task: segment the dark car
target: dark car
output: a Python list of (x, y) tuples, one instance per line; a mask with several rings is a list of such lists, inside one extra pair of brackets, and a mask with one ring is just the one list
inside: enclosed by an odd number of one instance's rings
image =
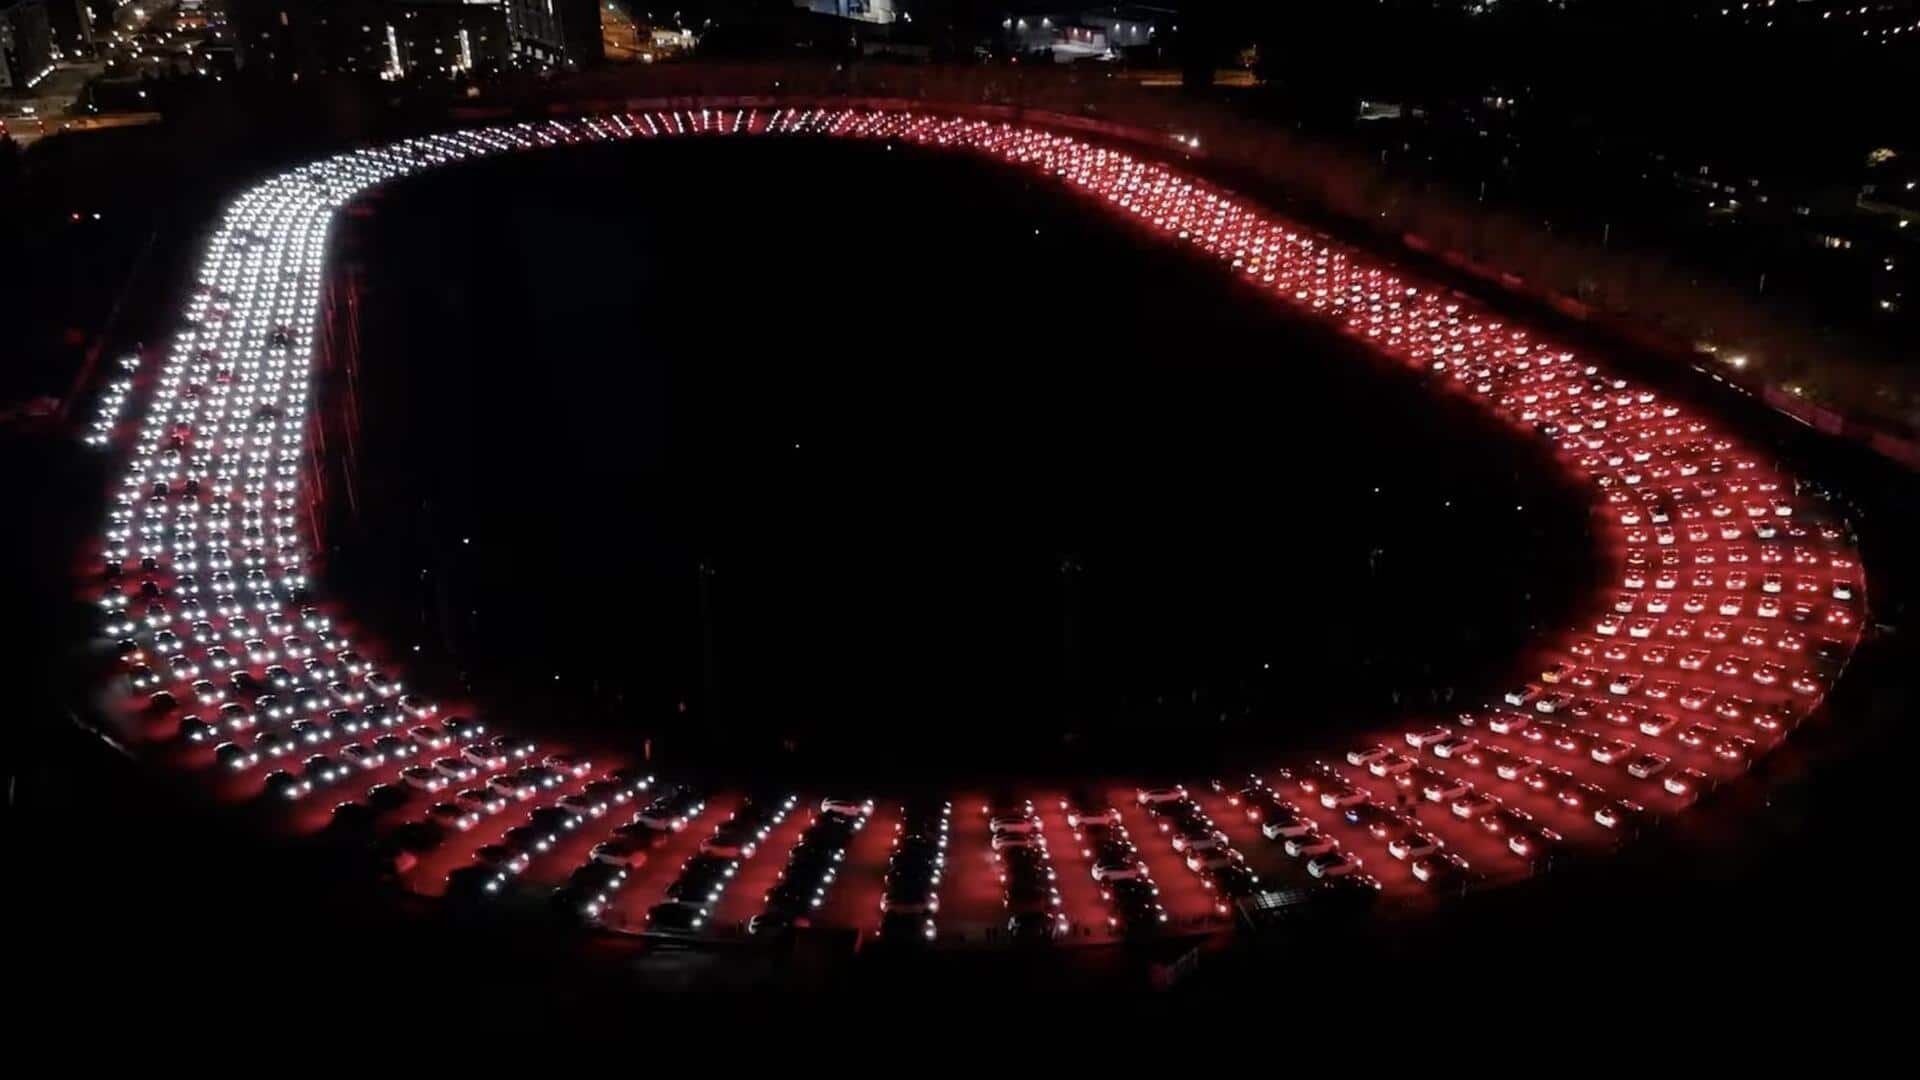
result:
[(934, 866), (909, 863), (905, 865), (891, 865), (883, 876), (883, 886), (889, 889), (902, 887), (923, 888), (937, 887), (943, 881), (943, 875), (940, 869)]
[(557, 836), (577, 828), (581, 823), (581, 819), (575, 814), (559, 807), (549, 806), (536, 809), (529, 814), (529, 824)]
[(333, 809), (328, 827), (330, 832), (346, 838), (370, 835), (374, 827), (375, 814), (364, 802), (346, 801), (338, 804)]
[(587, 888), (568, 883), (554, 890), (549, 898), (549, 905), (554, 914), (564, 922), (591, 921), (597, 918), (604, 909), (606, 902), (606, 890)]
[(639, 850), (647, 850), (659, 844), (663, 838), (663, 833), (637, 822), (630, 822), (610, 830), (613, 837), (629, 843)]
[(506, 888), (507, 876), (500, 871), (485, 865), (459, 867), (447, 875), (446, 899), (450, 901), (476, 901), (496, 896)]
[(1167, 919), (1165, 911), (1158, 903), (1139, 900), (1128, 900), (1115, 903), (1108, 919), (1110, 930), (1129, 936), (1140, 936), (1146, 934), (1157, 933), (1163, 929)]
[(821, 901), (820, 887), (807, 882), (789, 879), (781, 882), (768, 892), (766, 899), (770, 910), (779, 910), (797, 915), (812, 911)]
[(422, 820), (404, 823), (393, 830), (387, 841), (397, 850), (418, 854), (436, 849), (446, 841), (446, 830), (433, 822)]
[(651, 773), (642, 768), (631, 766), (625, 766), (615, 770), (609, 775), (609, 779), (631, 791), (644, 790), (652, 785), (653, 777)]
[(765, 938), (779, 937), (789, 933), (804, 921), (782, 909), (770, 909), (752, 917), (747, 928), (750, 935)]
[(301, 798), (312, 790), (312, 783), (284, 770), (276, 770), (265, 777), (264, 796), (269, 799), (283, 802)]
[(577, 868), (570, 874), (566, 884), (577, 889), (595, 892), (599, 892), (617, 888), (624, 883), (628, 875), (628, 871), (622, 867), (600, 862), (590, 862)]
[(1157, 903), (1158, 889), (1150, 880), (1139, 878), (1117, 880), (1105, 883), (1102, 887), (1102, 895), (1116, 903), (1145, 902)]
[(1205, 880), (1218, 895), (1227, 899), (1235, 899), (1252, 895), (1260, 890), (1259, 876), (1243, 863), (1230, 863), (1206, 871)]
[(376, 813), (385, 813), (405, 805), (412, 800), (413, 794), (412, 789), (400, 784), (382, 783), (368, 790), (365, 797), (365, 804)]
[(925, 945), (937, 936), (933, 917), (918, 913), (888, 913), (882, 916), (878, 932), (880, 940), (893, 944), (917, 946)]
[(660, 933), (691, 934), (699, 931), (706, 923), (706, 909), (692, 904), (670, 900), (651, 907), (647, 915), (647, 924), (649, 931)]
[(1059, 938), (1064, 931), (1062, 920), (1051, 912), (1018, 912), (1009, 918), (1006, 928), (1010, 939), (1017, 944), (1050, 944)]
[(551, 832), (528, 825), (521, 825), (508, 830), (502, 838), (502, 843), (511, 848), (526, 855), (532, 855), (549, 850), (556, 839)]
[(725, 888), (726, 878), (709, 875), (683, 875), (668, 885), (663, 894), (668, 900), (689, 902), (705, 906), (716, 901)]

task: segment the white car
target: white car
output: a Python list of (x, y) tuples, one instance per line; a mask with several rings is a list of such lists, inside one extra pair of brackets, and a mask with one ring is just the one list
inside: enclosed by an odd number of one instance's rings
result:
[(1561, 711), (1572, 705), (1576, 699), (1571, 694), (1557, 691), (1541, 698), (1533, 703), (1536, 711), (1543, 714), (1552, 715)]
[(1297, 836), (1288, 838), (1282, 846), (1289, 856), (1298, 857), (1305, 855), (1315, 856), (1333, 851), (1337, 847), (1337, 843), (1333, 838), (1314, 832), (1310, 832)]
[(1187, 798), (1187, 790), (1182, 786), (1141, 789), (1136, 792), (1136, 801), (1141, 805), (1153, 805), (1179, 801)]
[(1444, 759), (1449, 759), (1478, 745), (1478, 740), (1470, 736), (1458, 734), (1433, 742), (1430, 747), (1435, 756)]
[[(1409, 771), (1415, 766), (1412, 760), (1398, 754), (1388, 754), (1374, 761), (1366, 767), (1373, 776), (1385, 778)], [(1441, 744), (1435, 743), (1436, 753)]]
[(1667, 775), (1663, 781), (1663, 787), (1670, 794), (1681, 797), (1695, 797), (1702, 793), (1710, 782), (1709, 776), (1697, 769), (1688, 768)]
[(1624, 759), (1636, 749), (1635, 744), (1626, 740), (1608, 739), (1598, 743), (1591, 748), (1590, 755), (1595, 762), (1602, 764), (1614, 764)]
[(1120, 859), (1098, 863), (1092, 867), (1091, 874), (1094, 881), (1105, 882), (1146, 877), (1146, 869), (1135, 859)]
[(1620, 829), (1630, 824), (1644, 814), (1644, 808), (1637, 803), (1624, 799), (1620, 799), (1597, 808), (1593, 813), (1593, 819), (1597, 824), (1610, 829)]
[(1648, 752), (1639, 755), (1630, 760), (1627, 765), (1627, 770), (1630, 775), (1639, 779), (1651, 779), (1661, 774), (1670, 765), (1670, 758), (1657, 753)]
[(1262, 834), (1269, 840), (1289, 839), (1306, 835), (1315, 831), (1314, 823), (1305, 819), (1289, 816), (1276, 816), (1269, 819), (1261, 825)]
[(1542, 762), (1532, 757), (1516, 756), (1501, 761), (1496, 767), (1496, 773), (1502, 780), (1517, 781), (1523, 780), (1537, 772), (1542, 767)]
[(1529, 718), (1523, 714), (1517, 713), (1500, 713), (1491, 718), (1488, 722), (1488, 729), (1497, 734), (1517, 734), (1529, 724)]
[(1431, 858), (1421, 858), (1413, 860), (1411, 870), (1414, 877), (1423, 882), (1432, 882), (1449, 874), (1465, 874), (1470, 868), (1466, 860), (1452, 853), (1442, 852)]
[(1391, 841), (1388, 846), (1389, 853), (1393, 858), (1403, 861), (1415, 859), (1436, 852), (1443, 846), (1440, 841), (1428, 834), (1421, 832), (1410, 832)]
[(1117, 826), (1123, 823), (1117, 808), (1108, 807), (1097, 811), (1069, 811), (1066, 816), (1069, 827), (1077, 829), (1083, 826)]
[(1452, 728), (1442, 726), (1438, 726), (1433, 728), (1405, 733), (1403, 737), (1407, 744), (1416, 749), (1423, 749), (1432, 744), (1447, 738), (1453, 734)]
[(1205, 830), (1193, 834), (1175, 833), (1171, 839), (1172, 846), (1177, 853), (1192, 850), (1209, 850), (1227, 845), (1226, 836), (1217, 830)]
[(1243, 862), (1239, 853), (1228, 847), (1218, 847), (1206, 850), (1194, 850), (1187, 853), (1185, 861), (1189, 869), (1197, 873), (1213, 870)]
[(1319, 855), (1310, 860), (1307, 865), (1308, 872), (1315, 878), (1326, 879), (1344, 876), (1357, 871), (1361, 865), (1359, 859), (1344, 852), (1333, 851)]
[(1319, 800), (1323, 807), (1330, 809), (1341, 809), (1368, 801), (1369, 797), (1367, 792), (1361, 789), (1344, 787), (1326, 790), (1320, 793)]
[(1443, 776), (1425, 785), (1422, 791), (1423, 796), (1429, 801), (1437, 803), (1448, 802), (1464, 795), (1472, 790), (1471, 784), (1462, 779)]
[(1451, 804), (1452, 813), (1456, 816), (1465, 819), (1476, 819), (1499, 808), (1499, 802), (1485, 793), (1470, 792), (1455, 799)]
[(1390, 752), (1386, 746), (1375, 744), (1368, 747), (1347, 752), (1346, 757), (1349, 764), (1358, 767), (1365, 767), (1382, 758), (1387, 756)]
[(1544, 691), (1539, 686), (1529, 685), (1510, 690), (1505, 693), (1503, 699), (1508, 705), (1516, 707), (1524, 707), (1539, 698)]
[(1639, 725), (1639, 729), (1643, 734), (1654, 737), (1662, 737), (1671, 731), (1679, 722), (1679, 718), (1671, 714), (1655, 713), (1643, 719)]

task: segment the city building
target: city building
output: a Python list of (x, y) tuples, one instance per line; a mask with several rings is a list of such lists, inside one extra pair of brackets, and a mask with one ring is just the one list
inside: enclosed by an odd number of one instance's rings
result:
[(795, 7), (805, 9), (813, 13), (875, 24), (891, 24), (902, 18), (904, 5), (896, 0), (792, 0)]
[(518, 66), (583, 68), (597, 66), (603, 58), (600, 0), (503, 0), (513, 57)]
[(240, 67), (286, 81), (336, 74), (374, 75), (384, 79), (483, 76), (505, 70), (595, 66), (602, 56), (598, 0), (230, 0)]
[(1142, 5), (1091, 5), (1084, 7), (1065, 6), (1040, 9), (1009, 15), (1001, 23), (1002, 35), (1011, 51), (1022, 54), (1051, 53), (1055, 61), (1064, 62), (1085, 59), (1116, 59), (1123, 50), (1151, 45), (1174, 25), (1175, 13), (1172, 9)]
[(35, 87), (54, 69), (57, 59), (46, 0), (0, 0), (0, 93), (25, 94)]
[(46, 9), (52, 48), (56, 58), (69, 60), (93, 55), (96, 49), (92, 14), (84, 0), (44, 0)]
[(390, 4), (382, 32), (386, 55), (381, 70), (382, 78), (453, 78), (494, 73), (509, 66), (510, 35), (503, 11), (496, 5), (429, 3)]

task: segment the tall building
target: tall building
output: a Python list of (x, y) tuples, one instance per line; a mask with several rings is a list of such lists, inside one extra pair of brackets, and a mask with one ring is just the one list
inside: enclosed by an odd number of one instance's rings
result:
[(24, 94), (29, 92), (54, 69), (56, 58), (45, 0), (0, 0), (0, 93)]
[(230, 0), (230, 13), (241, 70), (289, 82), (331, 75), (377, 76), (385, 79), (484, 76), (503, 70), (511, 64), (510, 35), (504, 2), (497, 0)]
[(520, 66), (563, 68), (584, 68), (598, 66), (603, 60), (600, 0), (504, 0), (513, 56)]
[(386, 52), (380, 69), (383, 78), (454, 78), (471, 75), (485, 75), (502, 70), (509, 65), (510, 34), (503, 11), (495, 4), (450, 4), (441, 1), (387, 4), (380, 33)]
[(60, 59), (71, 59), (93, 55), (95, 51), (95, 40), (92, 14), (85, 0), (45, 0), (53, 51)]
[(895, 0), (793, 0), (794, 6), (807, 9), (811, 12), (875, 24), (890, 24), (899, 19), (902, 13), (900, 9), (903, 5)]

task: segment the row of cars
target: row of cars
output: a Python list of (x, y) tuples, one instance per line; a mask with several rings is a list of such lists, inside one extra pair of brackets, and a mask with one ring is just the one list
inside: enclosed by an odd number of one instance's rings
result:
[[(785, 794), (762, 793), (748, 797), (704, 839), (664, 890), (664, 898), (648, 909), (646, 919), (649, 932), (663, 934), (690, 934), (700, 930), (711, 921), (713, 910), (737, 874), (742, 863), (754, 857), (772, 829), (787, 818), (798, 798)], [(664, 797), (666, 805), (655, 804), (648, 813), (636, 816), (635, 824), (656, 836), (683, 829), (689, 818), (697, 815), (705, 800), (695, 804), (691, 795), (676, 792)]]
[(798, 926), (810, 926), (837, 878), (851, 841), (870, 824), (875, 806), (872, 799), (824, 798), (798, 840), (787, 854), (787, 860), (773, 886), (765, 893), (763, 910), (748, 922), (748, 932), (757, 936), (779, 935)]
[(890, 848), (880, 904), (881, 917), (877, 935), (884, 942), (917, 944), (936, 940), (938, 933), (936, 917), (940, 909), (940, 894), (947, 870), (952, 818), (951, 800), (921, 797), (908, 801), (903, 807)]
[[(1213, 914), (1223, 916), (1229, 913), (1233, 902), (1252, 895), (1260, 890), (1260, 878), (1248, 867), (1245, 856), (1231, 844), (1227, 835), (1183, 787), (1138, 790), (1136, 800), (1155, 821), (1156, 828), (1212, 897)], [(1250, 777), (1236, 798), (1259, 785), (1258, 779)]]
[[(680, 832), (705, 809), (706, 799), (701, 790), (688, 785), (677, 785), (669, 790), (656, 794), (635, 810), (627, 821), (613, 829), (607, 838), (593, 847), (589, 855), (592, 860), (630, 869), (645, 865), (650, 853), (667, 834)], [(636, 790), (635, 797), (651, 788), (652, 779), (649, 775), (646, 787)]]
[(1014, 943), (1034, 943), (1058, 940), (1070, 930), (1070, 921), (1064, 910), (1040, 814), (1031, 799), (1002, 795), (984, 808), (1007, 920), (1005, 933)]
[[(448, 837), (474, 832), (490, 821), (494, 830), (511, 815), (517, 815), (517, 823), (505, 828), (497, 837), (473, 850), (469, 864), (452, 869), (447, 878), (447, 892), (454, 895), (501, 892), (539, 857), (548, 855), (569, 835), (610, 814), (617, 807), (630, 805), (653, 787), (654, 777), (635, 768), (622, 768), (594, 778), (587, 770), (544, 769), (553, 779), (523, 799), (507, 796), (486, 788), (471, 788), (430, 806), (420, 824), (439, 828)], [(627, 871), (626, 865), (589, 859), (612, 870)], [(603, 876), (624, 881), (624, 874), (611, 875), (598, 871), (580, 878)]]
[(1119, 811), (1105, 801), (1084, 793), (1061, 800), (1060, 808), (1080, 855), (1107, 906), (1107, 930), (1125, 936), (1140, 936), (1158, 933), (1169, 920), (1160, 896), (1160, 890)]

